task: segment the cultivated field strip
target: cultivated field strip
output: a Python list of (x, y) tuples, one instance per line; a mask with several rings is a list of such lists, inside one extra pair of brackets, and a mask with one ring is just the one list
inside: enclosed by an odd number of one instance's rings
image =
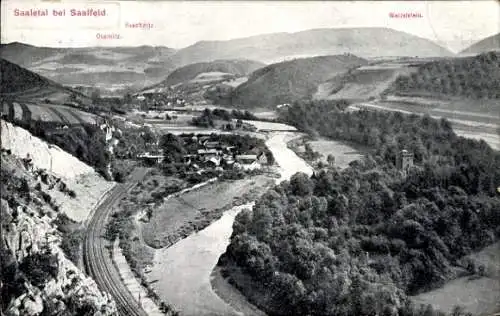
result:
[(2, 104), (2, 108), (1, 110), (3, 114), (8, 114), (9, 112), (9, 103), (7, 101), (3, 101)]
[(0, 111), (9, 117), (13, 115), (13, 118), (24, 122), (28, 122), (34, 120), (48, 122), (59, 122), (67, 124), (94, 124), (96, 121), (93, 114), (89, 113), (73, 108), (59, 105), (47, 104), (34, 104), (29, 102), (6, 100), (2, 100)]
[(59, 118), (60, 122), (67, 123), (71, 123), (59, 110), (53, 107), (48, 107), (47, 109), (49, 110)]
[(104, 237), (106, 220), (112, 211), (113, 206), (141, 179), (146, 175), (148, 169), (136, 169), (132, 175), (130, 182), (115, 186), (107, 197), (97, 208), (92, 218), (89, 222), (84, 244), (84, 262), (88, 273), (94, 278), (101, 290), (107, 292), (115, 299), (120, 315), (147, 316), (146, 312), (139, 305), (124, 283), (112, 261), (108, 247), (109, 243)]
[[(75, 109), (65, 109), (67, 113), (77, 120), (78, 123), (83, 124), (87, 123), (91, 123), (82, 118), (83, 112)], [(77, 111), (78, 113), (78, 114), (76, 113)], [(90, 115), (89, 116), (90, 118)]]
[(32, 117), (32, 113), (28, 106), (26, 104), (22, 103), (20, 103), (20, 106), (22, 110), (22, 120), (25, 122), (31, 121)]
[(13, 102), (12, 105), (14, 113), (14, 118), (20, 120), (23, 118), (23, 111), (19, 103), (15, 102)]
[(48, 121), (59, 121), (59, 118), (53, 114), (45, 108), (37, 105), (27, 103), (26, 106), (28, 107), (31, 112), (31, 117), (33, 120)]

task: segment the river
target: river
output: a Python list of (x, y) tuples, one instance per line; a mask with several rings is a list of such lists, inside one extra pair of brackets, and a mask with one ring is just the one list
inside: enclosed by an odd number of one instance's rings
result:
[[(185, 316), (197, 316), (216, 315), (220, 316), (243, 315), (225, 302), (216, 294), (212, 288), (210, 280), (211, 274), (219, 258), (227, 248), (232, 231), (232, 227), (235, 217), (241, 210), (252, 207), (254, 202), (235, 207), (225, 213), (221, 218), (202, 230), (187, 237), (169, 248), (160, 249), (156, 251), (152, 271), (148, 276), (148, 280), (153, 281), (152, 285), (163, 300), (171, 304)], [(270, 134), (266, 144), (272, 152), (279, 167), (281, 176), (277, 183), (288, 179), (297, 172), (304, 172), (311, 175), (313, 171), (309, 165), (288, 148), (286, 143), (299, 134), (291, 132), (275, 132)]]

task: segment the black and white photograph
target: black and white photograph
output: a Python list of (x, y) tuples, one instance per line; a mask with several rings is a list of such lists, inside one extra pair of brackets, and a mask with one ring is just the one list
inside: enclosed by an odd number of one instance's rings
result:
[(492, 316), (500, 316), (500, 2), (496, 0), (459, 1), (220, 1), (6, 0), (1, 2), (0, 87), (0, 316)]

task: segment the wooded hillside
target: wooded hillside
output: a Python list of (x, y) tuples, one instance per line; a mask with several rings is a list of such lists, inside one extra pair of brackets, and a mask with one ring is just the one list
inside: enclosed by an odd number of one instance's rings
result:
[[(298, 174), (270, 191), (258, 201), (253, 211), (244, 211), (237, 216), (230, 245), (221, 263), (239, 288), (256, 304), (271, 315), (444, 315), (429, 308), (421, 309), (411, 305), (408, 296), (437, 287), (460, 274), (474, 274), (479, 270), (473, 263), (460, 258), (495, 242), (500, 236), (500, 198), (494, 185), (500, 182), (500, 154), (484, 143), (455, 136), (448, 121), (397, 113), (360, 111), (347, 113), (339, 111), (346, 105), (310, 102), (294, 104), (283, 116), (288, 122), (322, 135), (371, 146), (374, 152), (362, 161), (355, 162), (342, 173), (332, 169), (317, 174), (311, 178), (304, 174)], [(416, 168), (405, 179), (394, 166), (396, 155), (402, 149), (408, 149), (415, 153)], [(252, 280), (252, 286), (240, 281), (239, 272)]]
[(385, 93), (425, 95), (441, 95), (458, 96), (479, 99), (483, 98), (496, 99), (500, 99), (500, 52), (489, 52), (472, 57), (445, 59), (424, 64), (420, 66), (417, 72), (407, 76), (399, 77), (394, 83)]

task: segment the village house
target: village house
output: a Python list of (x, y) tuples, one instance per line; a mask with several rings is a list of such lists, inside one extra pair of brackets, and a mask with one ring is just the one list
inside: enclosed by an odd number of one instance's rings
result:
[(208, 158), (222, 155), (222, 151), (217, 149), (198, 149), (197, 152), (198, 156), (203, 157), (208, 157)]
[(238, 169), (249, 170), (254, 170), (259, 169), (262, 167), (261, 166), (257, 159), (257, 155), (249, 154), (245, 155), (237, 155), (236, 154), (234, 167)]
[(137, 156), (137, 157), (146, 163), (151, 164), (162, 163), (165, 157), (163, 154), (146, 152), (138, 155)]
[(219, 157), (211, 157), (205, 161), (206, 166), (210, 168), (215, 168), (220, 166), (221, 162), (221, 158)]
[(205, 140), (207, 141), (203, 142), (203, 146), (208, 149), (219, 149), (221, 148), (221, 144), (217, 141), (213, 141)]
[(264, 165), (268, 164), (268, 160), (266, 154), (263, 152), (258, 155), (257, 156), (257, 160), (260, 164)]

